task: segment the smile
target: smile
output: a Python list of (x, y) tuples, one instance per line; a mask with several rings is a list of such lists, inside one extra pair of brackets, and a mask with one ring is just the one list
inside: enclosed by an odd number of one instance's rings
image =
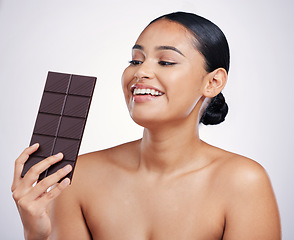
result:
[(136, 88), (133, 90), (133, 94), (134, 96), (139, 95), (146, 95), (159, 96), (163, 95), (163, 93), (154, 89), (146, 88), (147, 89), (141, 88)]

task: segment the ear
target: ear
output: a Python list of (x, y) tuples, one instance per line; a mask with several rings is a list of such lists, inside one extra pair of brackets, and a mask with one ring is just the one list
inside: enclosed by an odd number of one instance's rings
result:
[(210, 98), (215, 96), (219, 94), (222, 91), (226, 84), (227, 80), (227, 71), (223, 68), (219, 68), (209, 73), (205, 76), (205, 83), (203, 91), (203, 95)]

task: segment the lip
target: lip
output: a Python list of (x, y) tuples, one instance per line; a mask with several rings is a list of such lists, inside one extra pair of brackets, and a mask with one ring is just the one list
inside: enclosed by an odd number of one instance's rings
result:
[(154, 90), (159, 92), (163, 94), (165, 93), (163, 92), (159, 89), (155, 87), (145, 84), (139, 83), (135, 83), (137, 84), (133, 84), (130, 89), (131, 92), (133, 93), (135, 89), (154, 89)]
[(133, 95), (132, 97), (132, 101), (136, 103), (144, 103), (152, 101), (158, 98), (159, 97), (148, 95)]
[[(143, 103), (147, 102), (152, 101), (165, 94), (159, 89), (150, 85), (142, 83), (136, 83), (132, 85), (130, 89), (132, 95), (131, 98), (133, 102), (139, 103)], [(133, 95), (135, 89), (149, 89), (157, 91), (160, 93), (162, 94), (158, 96), (148, 95), (150, 94), (142, 95)]]

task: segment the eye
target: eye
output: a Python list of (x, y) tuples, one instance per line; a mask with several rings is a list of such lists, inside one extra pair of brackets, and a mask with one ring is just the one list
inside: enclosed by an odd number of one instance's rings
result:
[(128, 62), (130, 63), (130, 64), (134, 66), (142, 64), (142, 61), (136, 60), (132, 60)]
[(163, 66), (169, 66), (177, 64), (174, 62), (160, 61), (158, 62), (158, 63)]

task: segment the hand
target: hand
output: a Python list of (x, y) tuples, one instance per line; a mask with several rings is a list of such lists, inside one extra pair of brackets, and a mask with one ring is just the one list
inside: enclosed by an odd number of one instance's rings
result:
[[(14, 177), (11, 189), (16, 204), (23, 224), (24, 229), (25, 239), (48, 239), (51, 231), (51, 224), (49, 216), (50, 205), (57, 196), (68, 186), (70, 182), (69, 178), (66, 178), (58, 184), (58, 181), (67, 175), (73, 168), (69, 165), (68, 165), (49, 176), (38, 182), (39, 175), (53, 164), (61, 160), (63, 157), (62, 153), (51, 156), (38, 163), (32, 167), (30, 169), (22, 179), (21, 174), (25, 163), (31, 154), (37, 150), (40, 144), (34, 144), (23, 151), (21, 155), (17, 158), (15, 162)], [(48, 189), (53, 186), (54, 186), (49, 192)]]

